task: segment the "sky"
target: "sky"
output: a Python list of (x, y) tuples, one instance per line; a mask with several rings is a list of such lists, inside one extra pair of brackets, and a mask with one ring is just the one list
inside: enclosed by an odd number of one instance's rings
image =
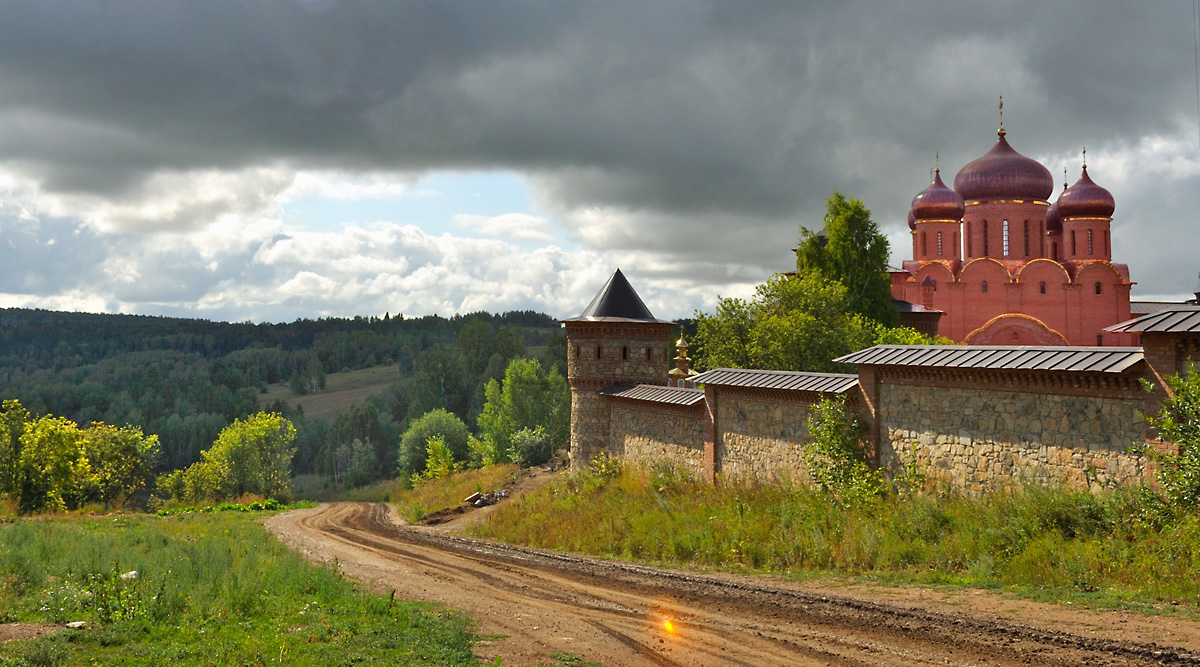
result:
[(1112, 228), (1114, 261), (1129, 264), (1135, 300), (1190, 298), (1200, 270), (1200, 107), (1197, 85), (1194, 1), (784, 2), (507, 1), (349, 2), (334, 0), (0, 1), (0, 306), (276, 322), (307, 318), (538, 310), (559, 318), (576, 316), (619, 266), (658, 318), (678, 318), (713, 309), (719, 297), (746, 297), (771, 274), (792, 269), (800, 226), (820, 229), (826, 200), (836, 190), (863, 201), (891, 243), (893, 264), (912, 256), (906, 217), (912, 198), (927, 186), (936, 160), (947, 180), (994, 145), (1000, 95), (1009, 144), (1074, 183), (1086, 145), (1089, 175), (1117, 200)]

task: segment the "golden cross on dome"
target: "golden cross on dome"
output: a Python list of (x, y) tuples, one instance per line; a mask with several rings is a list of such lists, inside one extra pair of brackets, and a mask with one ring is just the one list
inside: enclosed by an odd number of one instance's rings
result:
[(1064, 190), (1065, 190), (1069, 187), (1068, 184), (1068, 168), (1064, 166)]
[(940, 156), (939, 152), (935, 152), (935, 171), (940, 173)]
[(1086, 169), (1086, 147), (1083, 147), (1083, 168)]
[(1002, 94), (999, 99), (999, 105), (1000, 125), (999, 130), (1002, 134), (1004, 132), (1003, 117), (1003, 99)]

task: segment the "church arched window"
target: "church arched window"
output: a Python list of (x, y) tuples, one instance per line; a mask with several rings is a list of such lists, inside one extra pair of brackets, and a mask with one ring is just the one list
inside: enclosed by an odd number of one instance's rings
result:
[(937, 254), (939, 257), (943, 256), (943, 232), (938, 230), (937, 235)]
[(1039, 284), (1039, 293), (1042, 294), (1046, 294), (1046, 282), (1042, 280)]
[(1097, 281), (1094, 285), (1094, 290), (1096, 295), (1100, 295), (1102, 292), (1102, 286), (1101, 282)]
[(1087, 241), (1088, 255), (1091, 256), (1093, 255), (1093, 230), (1088, 229), (1087, 232)]
[(1004, 220), (1002, 228), (1002, 244), (1003, 256), (1007, 257), (1010, 256), (1010, 245), (1009, 224), (1008, 220)]
[(986, 280), (981, 282), (981, 293), (985, 294), (988, 293), (988, 283)]

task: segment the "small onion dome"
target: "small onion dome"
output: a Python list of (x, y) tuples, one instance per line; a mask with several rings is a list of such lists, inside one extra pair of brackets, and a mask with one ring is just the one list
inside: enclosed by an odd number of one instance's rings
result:
[(916, 227), (915, 221), (916, 219), (914, 214), (912, 210), (908, 211), (907, 222), (910, 229), (915, 231)]
[(1082, 175), (1078, 181), (1059, 197), (1058, 204), (1058, 211), (1062, 218), (1084, 217), (1111, 218), (1115, 208), (1115, 202), (1109, 191), (1097, 185), (1090, 179), (1085, 166)]
[(1041, 164), (1016, 152), (1006, 141), (1005, 134), (1002, 129), (998, 134), (998, 140), (994, 147), (981, 157), (965, 165), (955, 177), (954, 188), (964, 200), (996, 199), (1027, 199), (1046, 200), (1053, 191), (1053, 179), (1049, 171)]
[(946, 186), (941, 179), (940, 170), (935, 173), (934, 179), (930, 186), (920, 193), (913, 199), (910, 212), (914, 222), (930, 220), (946, 220), (957, 221), (962, 218), (965, 210), (963, 198), (957, 193)]
[(1047, 211), (1045, 221), (1045, 228), (1047, 232), (1057, 232), (1062, 230), (1062, 219), (1059, 210), (1059, 201), (1061, 201), (1061, 195), (1060, 199), (1051, 205)]

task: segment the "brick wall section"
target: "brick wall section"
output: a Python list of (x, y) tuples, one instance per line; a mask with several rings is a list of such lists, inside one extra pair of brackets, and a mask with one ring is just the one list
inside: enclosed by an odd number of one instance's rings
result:
[(610, 440), (610, 406), (594, 389), (581, 391), (573, 388), (571, 395), (571, 423), (570, 428), (571, 438), (569, 450), (571, 467), (586, 466), (593, 458), (602, 451), (618, 457), (624, 453), (615, 451)]
[(1007, 391), (995, 388), (970, 388), (891, 383), (880, 382), (879, 420), (882, 436), (880, 464), (893, 467), (915, 460), (932, 479), (949, 483), (953, 488), (973, 492), (1029, 481), (1044, 482), (1059, 479), (1074, 488), (1108, 488), (1124, 482), (1144, 480), (1147, 471), (1145, 458), (1127, 453), (1129, 447), (1143, 438), (1144, 427), (1139, 415), (1144, 403), (1135, 395), (1124, 393), (1108, 397)]
[(691, 409), (683, 409), (642, 401), (610, 399), (611, 407), (609, 439), (613, 450), (620, 450), (626, 459), (646, 462), (663, 459), (672, 461), (697, 476), (702, 476), (704, 467), (704, 431), (703, 404)]
[(718, 394), (716, 417), (720, 432), (715, 451), (719, 471), (726, 476), (767, 481), (785, 475), (797, 481), (809, 482), (809, 476), (802, 459), (802, 445), (809, 440), (806, 424), (810, 405), (818, 400), (818, 395), (805, 392), (738, 390), (724, 387)]

